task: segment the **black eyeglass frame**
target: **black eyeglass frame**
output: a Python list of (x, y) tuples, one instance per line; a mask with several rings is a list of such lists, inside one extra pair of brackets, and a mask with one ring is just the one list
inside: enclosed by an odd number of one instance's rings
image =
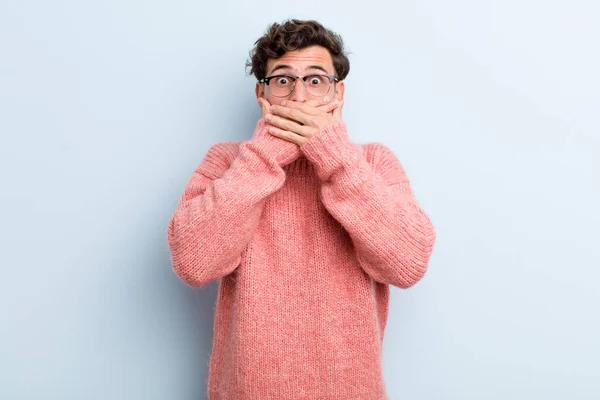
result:
[(293, 80), (291, 88), (290, 93), (284, 96), (278, 96), (272, 95), (278, 97), (285, 97), (292, 93), (295, 88), (295, 85), (298, 78), (302, 78), (303, 84), (305, 85), (305, 89), (309, 90), (306, 86), (306, 79), (313, 77), (326, 77), (329, 81), (330, 85), (326, 94), (331, 90), (331, 84), (334, 82), (338, 82), (341, 80), (337, 77), (332, 75), (320, 74), (313, 74), (302, 76), (294, 76), (282, 74), (278, 75), (273, 75), (259, 80), (258, 83), (265, 83), (268, 85), (273, 78), (285, 77)]

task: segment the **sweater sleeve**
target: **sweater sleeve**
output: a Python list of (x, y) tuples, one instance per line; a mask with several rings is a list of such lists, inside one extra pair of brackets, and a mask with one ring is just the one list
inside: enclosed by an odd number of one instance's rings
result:
[(328, 211), (347, 231), (354, 245), (357, 259), (365, 272), (376, 281), (406, 289), (418, 282), (425, 274), (435, 240), (436, 234), (430, 219), (417, 203), (402, 165), (390, 149), (380, 143), (369, 143), (363, 147), (350, 141), (344, 121), (323, 129), (308, 142), (300, 147), (302, 153), (312, 162), (321, 183), (321, 200)]
[(182, 280), (192, 287), (199, 287), (213, 280), (224, 276), (234, 271), (241, 261), (241, 254), (250, 241), (259, 221), (266, 198), (283, 186), (286, 177), (283, 167), (299, 156), (300, 152), (298, 145), (267, 133), (268, 123), (262, 119), (258, 122), (252, 138), (244, 142), (220, 142), (211, 147), (188, 181), (177, 207), (168, 224), (167, 235), (173, 269)]

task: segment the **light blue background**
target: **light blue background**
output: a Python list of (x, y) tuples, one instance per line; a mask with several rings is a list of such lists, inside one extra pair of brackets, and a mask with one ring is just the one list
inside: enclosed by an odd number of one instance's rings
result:
[(344, 111), (351, 138), (357, 142), (380, 141), (391, 147), (404, 165), (419, 201), (435, 223), (438, 238), (427, 276), (410, 290), (393, 289), (384, 347), (384, 376), (391, 399), (600, 399), (599, 244), (600, 232), (600, 106), (598, 2), (589, 1), (479, 0), (381, 2), (314, 1), (292, 2), (105, 1), (101, 2), (4, 0), (0, 5), (0, 180), (1, 184), (0, 399), (203, 399), (211, 348), (216, 282), (193, 291), (172, 273), (165, 228), (189, 177), (212, 143), (249, 138), (260, 113), (254, 99), (254, 79), (245, 75), (244, 63), (253, 44), (270, 23), (290, 17), (315, 18), (342, 35), (352, 55)]

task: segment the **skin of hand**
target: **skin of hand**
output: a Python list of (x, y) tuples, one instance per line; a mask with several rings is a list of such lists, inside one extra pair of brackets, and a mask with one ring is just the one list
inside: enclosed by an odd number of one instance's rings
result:
[(322, 129), (330, 125), (341, 121), (342, 117), (341, 113), (343, 101), (335, 100), (331, 101), (326, 97), (322, 99), (313, 99), (303, 102), (298, 102), (290, 100), (283, 100), (280, 105), (271, 105), (265, 98), (259, 97), (258, 102), (261, 108), (262, 116), (272, 125), (269, 129), (269, 133), (273, 135), (292, 142), (300, 146), (307, 142)]
[(286, 140), (294, 142), (300, 146), (306, 143), (324, 128), (330, 125), (338, 123), (342, 120), (342, 109), (343, 101), (335, 100), (324, 105), (315, 107), (311, 101), (303, 102), (298, 102), (290, 100), (283, 100), (280, 105), (272, 105), (269, 109), (269, 113), (265, 114), (265, 119), (274, 126), (269, 129), (269, 133)]

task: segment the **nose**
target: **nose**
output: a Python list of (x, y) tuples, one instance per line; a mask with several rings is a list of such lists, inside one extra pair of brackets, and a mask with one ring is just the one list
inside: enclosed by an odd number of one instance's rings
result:
[(304, 82), (301, 78), (297, 78), (294, 84), (293, 90), (289, 97), (290, 100), (298, 102), (302, 102), (306, 101), (307, 97), (306, 89), (304, 83)]

